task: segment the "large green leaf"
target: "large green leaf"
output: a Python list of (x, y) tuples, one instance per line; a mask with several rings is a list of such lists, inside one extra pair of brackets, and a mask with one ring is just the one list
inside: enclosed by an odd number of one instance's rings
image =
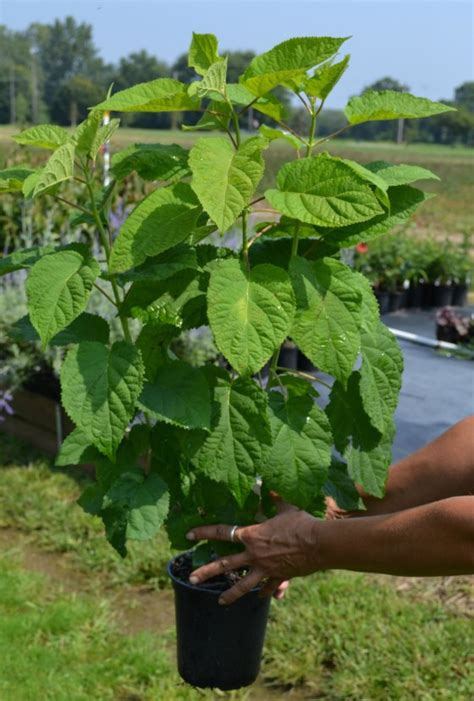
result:
[(226, 97), (227, 56), (212, 64), (209, 68), (201, 81), (196, 81), (191, 84), (188, 90), (188, 94), (192, 97), (196, 96), (199, 98), (207, 98), (214, 99), (219, 96)]
[[(51, 346), (64, 346), (74, 344), (83, 341), (98, 341), (104, 343), (108, 343), (110, 330), (108, 322), (102, 317), (85, 312), (83, 312), (64, 329), (55, 336), (49, 342)], [(35, 342), (40, 340), (39, 335), (31, 323), (27, 314), (16, 321), (10, 328), (8, 332), (9, 337), (18, 342)]]
[(110, 262), (110, 272), (121, 272), (142, 264), (147, 257), (157, 255), (180, 243), (190, 236), (191, 232), (196, 226), (197, 219), (201, 211), (198, 200), (188, 183), (178, 183), (174, 185), (160, 188), (154, 191), (138, 204), (123, 225), (113, 247)]
[(321, 157), (305, 158), (286, 163), (280, 170), (277, 177), (277, 189), (266, 190), (265, 196), (272, 206), (289, 217), (322, 227), (337, 227), (368, 220), (384, 212), (376, 196), (367, 183), (348, 165), (339, 159), (330, 157), (325, 154)]
[(229, 140), (223, 137), (209, 137), (198, 140), (190, 153), (189, 162), (193, 175), (192, 186), (202, 205), (221, 232), (225, 232), (236, 220), (249, 201), (264, 172), (264, 163), (261, 150), (268, 143), (263, 139), (252, 137), (235, 150)]
[(11, 192), (22, 192), (24, 181), (30, 176), (35, 173), (35, 170), (25, 167), (18, 166), (5, 169), (0, 171), (0, 194), (5, 194)]
[(210, 67), (214, 64), (219, 61), (218, 48), (218, 41), (214, 34), (202, 34), (193, 32), (192, 39), (188, 55), (188, 66), (194, 69), (199, 75), (205, 75)]
[(347, 465), (333, 457), (329, 470), (328, 477), (323, 489), (325, 495), (333, 498), (340, 509), (349, 510), (365, 510), (365, 506), (359, 494), (353, 481), (348, 473)]
[(335, 54), (346, 38), (318, 37), (302, 37), (287, 40), (277, 45), (270, 50), (254, 58), (241, 78), (241, 82), (253, 93), (258, 96), (263, 95), (277, 86), (302, 77), (307, 70), (321, 63)]
[(140, 470), (132, 470), (122, 473), (104, 496), (104, 512), (111, 508), (122, 513), (124, 517), (122, 523), (124, 530), (124, 540), (129, 539), (142, 541), (147, 540), (155, 536), (165, 521), (169, 510), (169, 494), (167, 486), (159, 476), (153, 473), (147, 476)]
[(13, 136), (13, 140), (19, 144), (51, 150), (55, 150), (64, 144), (70, 139), (69, 134), (66, 129), (55, 125), (47, 124), (30, 127), (29, 128)]
[(193, 125), (182, 125), (182, 130), (187, 131), (214, 130), (226, 131), (228, 127), (232, 113), (232, 106), (227, 102), (213, 100), (206, 105), (206, 110), (200, 119)]
[(395, 337), (391, 332), (382, 322), (378, 321), (372, 330), (361, 330), (361, 346), (362, 358), (360, 390), (363, 406), (371, 421), (372, 425), (382, 433), (388, 431), (392, 423), (393, 415), (398, 403), (403, 367), (403, 357)]
[(226, 484), (239, 505), (243, 505), (254, 485), (265, 458), (265, 454), (271, 443), (271, 434), (267, 414), (267, 398), (265, 393), (251, 378), (240, 378), (232, 382), (224, 377), (219, 377), (214, 391), (214, 403), (215, 409), (211, 434), (207, 438), (198, 455), (198, 468), (212, 480)]
[(121, 278), (127, 281), (155, 281), (164, 280), (186, 269), (198, 270), (199, 268), (196, 249), (186, 244), (181, 244), (167, 250), (160, 255), (149, 258), (141, 265), (129, 272), (123, 274)]
[(101, 453), (114, 460), (115, 454), (127, 427), (135, 412), (135, 405), (142, 389), (144, 370), (143, 364), (139, 351), (132, 345), (126, 342), (117, 342), (110, 349), (99, 342), (82, 342), (67, 353), (61, 373), (62, 402), (69, 416)]
[(394, 165), (383, 161), (377, 161), (365, 165), (365, 168), (377, 174), (387, 185), (387, 187), (404, 185), (421, 180), (433, 179), (437, 180), (441, 179), (438, 176), (429, 170), (416, 165), (398, 164)]
[(0, 258), (0, 277), (9, 273), (26, 268), (31, 268), (39, 260), (46, 255), (54, 252), (56, 250), (51, 246), (42, 246), (38, 247), (32, 247), (16, 251), (7, 256)]
[(280, 268), (267, 264), (256, 266), (249, 271), (237, 260), (232, 259), (221, 261), (213, 267), (208, 292), (208, 316), (217, 347), (240, 374), (252, 374), (260, 370), (276, 349), (284, 340), (288, 334), (294, 316), (294, 296), (290, 280), (286, 272)]
[(74, 137), (76, 144), (76, 151), (86, 155), (94, 161), (103, 145), (108, 142), (120, 125), (120, 120), (116, 119), (112, 119), (106, 124), (102, 124), (103, 114), (97, 111), (91, 113), (89, 117), (77, 127)]
[(335, 382), (331, 391), (329, 403), (325, 410), (330, 422), (336, 449), (346, 458), (349, 475), (354, 481), (362, 486), (369, 493), (379, 497), (383, 496), (387, 473), (391, 460), (391, 447), (394, 435), (393, 421), (387, 424), (385, 433), (381, 434), (378, 430), (374, 428), (364, 408), (360, 390), (361, 377), (359, 372), (353, 372), (348, 381), (346, 389), (340, 382)]
[(100, 104), (96, 105), (94, 109), (104, 111), (137, 112), (189, 111), (199, 109), (200, 101), (189, 96), (187, 92), (187, 85), (170, 78), (160, 78), (149, 82), (142, 83), (118, 92)]
[[(72, 178), (74, 174), (74, 165), (75, 147), (73, 142), (69, 141), (59, 147), (51, 156), (42, 170), (30, 176), (30, 178), (36, 177), (34, 183), (34, 187), (30, 196), (34, 198), (40, 194), (47, 192), (51, 188), (63, 182)], [(24, 184), (24, 193), (27, 197), (25, 189), (28, 178)]]
[(296, 312), (290, 335), (302, 351), (315, 365), (343, 382), (350, 375), (360, 347), (361, 306), (362, 296), (350, 269), (336, 260), (325, 258), (312, 262), (296, 256), (290, 263), (290, 273), (296, 297)]
[(320, 500), (320, 491), (327, 478), (328, 469), (331, 459), (332, 436), (328, 419), (309, 394), (285, 397), (279, 392), (269, 392), (269, 411), (272, 434), (272, 446), (262, 467), (261, 472), (266, 487), (275, 491), (290, 503), (307, 510)]
[(290, 132), (284, 131), (274, 128), (272, 128), (264, 124), (259, 127), (259, 131), (263, 137), (267, 139), (271, 142), (277, 140), (284, 140), (294, 148), (297, 150), (301, 149), (304, 145), (303, 142)]
[(423, 118), (450, 111), (456, 111), (453, 107), (409, 94), (390, 90), (386, 90), (381, 92), (369, 91), (360, 96), (351, 97), (343, 112), (351, 124), (357, 124), (369, 121), (387, 120), (405, 118)]
[(60, 451), (54, 463), (58, 467), (63, 467), (71, 465), (79, 465), (94, 462), (100, 455), (97, 450), (91, 443), (87, 435), (80, 428), (75, 428), (65, 439), (62, 444)]
[(138, 143), (114, 154), (111, 163), (111, 172), (116, 180), (122, 180), (134, 171), (142, 178), (146, 180), (161, 180), (175, 181), (189, 174), (188, 159), (188, 152), (180, 146), (175, 144), (142, 144)]
[(326, 64), (317, 69), (312, 77), (305, 80), (302, 87), (305, 93), (313, 97), (325, 100), (342, 76), (347, 68), (350, 56), (346, 55), (342, 61), (332, 64)]
[(369, 221), (355, 224), (327, 232), (321, 229), (321, 233), (329, 245), (337, 245), (340, 249), (353, 246), (360, 242), (367, 242), (387, 233), (397, 226), (404, 224), (413, 214), (421, 203), (433, 196), (429, 194), (407, 185), (389, 187), (387, 192), (390, 203), (390, 211), (385, 212)]
[(193, 367), (182, 361), (172, 361), (163, 365), (156, 370), (154, 382), (145, 384), (139, 400), (140, 406), (159, 420), (173, 423), (185, 428), (210, 430), (211, 408), (209, 389), (205, 376), (201, 369)]
[(279, 100), (276, 96), (270, 93), (261, 97), (256, 100), (255, 95), (241, 83), (229, 83), (226, 87), (227, 97), (233, 103), (238, 105), (245, 106), (252, 103), (252, 108), (257, 111), (270, 117), (276, 121), (279, 122), (286, 118), (288, 111), (286, 105)]
[(75, 250), (64, 250), (42, 257), (32, 268), (27, 281), (28, 310), (31, 322), (39, 334), (44, 347), (59, 331), (65, 328), (85, 310), (94, 282), (100, 272), (99, 264), (93, 259)]

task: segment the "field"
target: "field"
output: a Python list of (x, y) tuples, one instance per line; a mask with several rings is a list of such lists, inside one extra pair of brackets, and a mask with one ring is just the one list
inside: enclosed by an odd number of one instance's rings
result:
[(52, 470), (44, 458), (32, 455), (30, 449), (3, 436), (0, 445), (0, 652), (2, 663), (0, 694), (1, 701), (87, 701), (92, 698), (102, 701), (194, 701), (221, 698), (248, 701), (323, 699), (330, 701), (404, 701), (408, 698), (421, 701), (469, 701), (474, 677), (468, 661), (474, 645), (472, 584), (467, 577), (419, 580), (331, 572), (292, 582), (286, 601), (273, 604), (261, 678), (251, 689), (225, 695), (220, 692), (199, 692), (183, 685), (175, 671), (172, 595), (163, 569), (170, 552), (163, 538), (133, 549), (129, 560), (122, 561), (105, 542), (99, 523), (84, 514), (74, 502), (84, 477), (77, 473)]
[[(412, 230), (415, 235), (426, 236), (432, 235), (439, 239), (450, 238), (459, 239), (464, 235), (472, 235), (474, 226), (473, 222), (474, 206), (472, 202), (472, 194), (474, 183), (474, 153), (472, 148), (460, 146), (445, 146), (426, 144), (413, 144), (398, 146), (392, 143), (359, 142), (340, 139), (321, 146), (336, 155), (354, 159), (362, 163), (377, 160), (385, 160), (395, 163), (415, 163), (432, 170), (441, 178), (440, 182), (430, 180), (426, 184), (426, 190), (436, 193), (436, 197), (425, 203), (413, 221)], [(206, 135), (180, 131), (160, 131), (132, 129), (121, 129), (113, 138), (112, 149), (119, 149), (133, 143), (148, 142), (175, 143), (190, 147), (198, 137)], [(259, 188), (262, 193), (268, 187), (280, 165), (287, 156), (289, 147), (274, 142), (266, 155), (268, 167), (264, 179)], [(16, 130), (9, 126), (0, 126), (0, 166), (2, 152), (12, 154), (11, 136)], [(19, 148), (15, 146), (15, 160), (19, 159)]]

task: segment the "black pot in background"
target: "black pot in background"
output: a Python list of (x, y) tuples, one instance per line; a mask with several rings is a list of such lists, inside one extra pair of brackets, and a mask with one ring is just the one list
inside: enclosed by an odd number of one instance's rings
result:
[(171, 578), (175, 595), (178, 669), (183, 680), (196, 687), (205, 688), (215, 687), (224, 690), (237, 689), (252, 684), (257, 678), (259, 672), (271, 597), (260, 599), (256, 588), (229, 606), (222, 606), (217, 603), (221, 590), (209, 588), (193, 586), (175, 577), (172, 571), (173, 559), (168, 565), (168, 573)]
[(388, 291), (382, 290), (375, 290), (374, 293), (379, 305), (380, 313), (382, 316), (390, 311), (390, 296)]
[(297, 370), (298, 368), (298, 350), (296, 346), (292, 343), (286, 341), (281, 348), (278, 360), (278, 366), (290, 369)]
[(431, 308), (433, 305), (433, 287), (432, 283), (426, 283), (422, 285), (422, 290), (421, 307), (426, 309), (427, 308)]
[(403, 296), (401, 291), (390, 292), (389, 299), (389, 311), (392, 312), (398, 311), (402, 305), (402, 296)]
[(297, 362), (297, 369), (303, 372), (312, 373), (318, 370), (310, 360), (298, 349)]
[(452, 302), (453, 294), (453, 285), (434, 285), (433, 290), (432, 303), (434, 307), (438, 307), (451, 306)]
[(407, 293), (406, 307), (410, 308), (420, 308), (422, 303), (424, 285), (417, 283), (415, 284), (411, 283)]
[(465, 283), (459, 283), (454, 286), (453, 293), (452, 306), (458, 306), (462, 307), (466, 305), (467, 299), (468, 285)]

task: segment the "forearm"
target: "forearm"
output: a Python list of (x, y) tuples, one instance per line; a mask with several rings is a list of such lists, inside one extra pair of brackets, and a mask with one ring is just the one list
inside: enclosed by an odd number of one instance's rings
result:
[(314, 569), (341, 569), (411, 576), (429, 576), (474, 573), (474, 496), (451, 498), (420, 506), (396, 513), (345, 520), (339, 520), (318, 522), (314, 527), (315, 557)]
[(474, 494), (474, 416), (470, 416), (457, 424), (426, 446), (391, 466), (389, 470), (385, 497), (380, 499), (361, 493), (367, 512), (355, 512), (350, 515), (363, 517), (367, 515), (388, 514), (450, 497)]

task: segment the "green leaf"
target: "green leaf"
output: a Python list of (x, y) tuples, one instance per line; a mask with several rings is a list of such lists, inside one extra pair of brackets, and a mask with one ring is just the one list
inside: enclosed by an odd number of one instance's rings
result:
[(62, 403), (69, 416), (101, 453), (114, 460), (115, 454), (127, 427), (135, 412), (135, 403), (139, 396), (143, 385), (144, 369), (139, 351), (129, 343), (123, 342), (115, 343), (110, 349), (98, 342), (82, 342), (67, 353), (61, 373)]
[(124, 517), (125, 539), (143, 541), (153, 538), (157, 533), (166, 519), (169, 508), (169, 494), (167, 486), (159, 476), (153, 473), (146, 477), (141, 470), (123, 472), (105, 495), (104, 502), (105, 511), (109, 511), (109, 507), (123, 510)]
[(227, 102), (223, 102), (212, 100), (206, 107), (206, 111), (195, 125), (181, 125), (182, 131), (188, 131), (211, 130), (217, 129), (222, 131), (227, 129), (232, 115), (232, 108)]
[(429, 170), (415, 165), (398, 164), (394, 165), (383, 161), (377, 161), (365, 165), (365, 168), (375, 173), (386, 183), (388, 187), (395, 186), (404, 185), (421, 180), (433, 179), (438, 180), (441, 179)]
[(328, 469), (331, 459), (332, 438), (329, 422), (325, 414), (314, 402), (313, 397), (308, 394), (285, 398), (280, 392), (270, 392), (269, 398), (270, 424), (272, 432), (272, 446), (262, 467), (261, 472), (267, 488), (275, 491), (288, 502), (302, 509), (309, 509), (320, 500), (320, 491), (327, 478)]
[(328, 479), (324, 485), (323, 490), (325, 495), (334, 499), (339, 508), (350, 511), (355, 510), (365, 510), (365, 506), (353, 482), (348, 473), (346, 464), (334, 458), (333, 459), (329, 468)]
[(289, 132), (285, 132), (278, 129), (269, 127), (263, 123), (259, 128), (259, 131), (262, 135), (266, 139), (271, 142), (275, 140), (284, 140), (297, 150), (300, 150), (304, 145), (301, 140)]
[(219, 61), (218, 48), (218, 41), (214, 34), (201, 34), (193, 32), (192, 39), (188, 55), (188, 66), (194, 69), (199, 75), (205, 75), (212, 65)]
[(172, 361), (158, 368), (155, 374), (153, 383), (146, 383), (138, 402), (145, 412), (150, 412), (156, 419), (176, 424), (180, 427), (210, 430), (211, 408), (209, 390), (205, 376), (199, 368), (195, 368), (182, 361)]
[[(61, 146), (53, 153), (42, 170), (33, 174), (30, 178), (37, 177), (35, 181), (34, 188), (30, 197), (36, 197), (40, 194), (45, 193), (53, 187), (63, 182), (72, 178), (74, 174), (74, 165), (75, 147), (73, 142), (69, 141)], [(24, 182), (24, 195), (26, 196), (25, 188), (28, 182), (29, 178)]]
[(0, 171), (0, 194), (4, 194), (12, 192), (22, 192), (24, 182), (28, 177), (36, 172), (36, 171), (30, 168), (18, 167), (12, 167)]
[(325, 64), (318, 69), (311, 78), (306, 79), (303, 85), (303, 89), (306, 94), (312, 97), (325, 100), (342, 76), (347, 68), (350, 59), (350, 55), (346, 55), (341, 62), (333, 64)]
[(42, 148), (50, 150), (55, 150), (66, 143), (70, 139), (69, 134), (66, 129), (55, 125), (45, 124), (29, 128), (12, 137), (18, 144), (25, 145), (37, 148)]
[(397, 186), (389, 188), (387, 192), (390, 203), (390, 210), (369, 221), (351, 225), (328, 232), (321, 230), (321, 234), (325, 235), (327, 243), (333, 246), (337, 245), (340, 249), (353, 246), (360, 242), (367, 242), (387, 233), (397, 226), (404, 224), (413, 214), (419, 205), (433, 196), (410, 186)]
[(357, 124), (369, 121), (387, 120), (405, 118), (411, 119), (428, 117), (450, 111), (456, 111), (453, 107), (409, 94), (390, 90), (379, 92), (369, 91), (360, 96), (352, 97), (345, 108), (344, 112), (350, 124)]
[(94, 110), (126, 112), (145, 112), (182, 111), (191, 111), (199, 109), (200, 103), (198, 99), (190, 97), (187, 92), (187, 85), (170, 78), (160, 78), (149, 82), (142, 83), (118, 92), (108, 99), (94, 107)]
[(277, 97), (270, 93), (255, 100), (255, 95), (241, 83), (228, 83), (226, 87), (227, 96), (230, 101), (235, 104), (245, 106), (252, 103), (252, 108), (257, 111), (270, 117), (278, 122), (286, 118), (288, 111), (286, 106)]
[(39, 247), (33, 247), (13, 252), (13, 253), (0, 259), (0, 277), (9, 273), (26, 268), (30, 268), (34, 266), (36, 262), (46, 255), (54, 252), (56, 250), (51, 246), (41, 246)]
[(325, 155), (321, 157), (305, 158), (286, 163), (280, 170), (277, 177), (277, 189), (266, 190), (265, 196), (272, 206), (289, 217), (322, 227), (337, 227), (368, 220), (384, 212), (377, 198), (366, 182), (354, 172), (352, 168), (340, 160)]
[(88, 156), (94, 161), (103, 145), (109, 140), (118, 128), (121, 120), (113, 119), (107, 124), (102, 124), (103, 114), (97, 111), (91, 113), (87, 120), (86, 120), (77, 127), (74, 137), (76, 144), (76, 151), (84, 154)]
[(364, 329), (361, 333), (361, 346), (362, 358), (360, 389), (362, 403), (367, 414), (370, 418), (372, 425), (382, 433), (387, 432), (392, 424), (394, 412), (397, 406), (400, 391), (403, 368), (403, 357), (395, 336), (391, 332), (382, 322), (378, 321), (370, 331)]
[(157, 255), (178, 244), (188, 238), (196, 225), (197, 219), (201, 211), (198, 200), (188, 183), (179, 183), (155, 190), (137, 205), (123, 225), (113, 246), (110, 261), (110, 272), (122, 272), (139, 265), (148, 257)]
[(196, 81), (191, 84), (188, 90), (188, 94), (192, 97), (196, 96), (201, 99), (207, 97), (213, 99), (217, 96), (226, 96), (227, 57), (220, 59), (210, 66), (206, 73), (201, 81)]
[(369, 333), (376, 333), (379, 327), (380, 311), (379, 305), (373, 291), (372, 286), (367, 277), (360, 273), (353, 270), (352, 272), (354, 285), (357, 285), (362, 295), (361, 320), (361, 331), (365, 331)]
[(168, 351), (168, 347), (172, 339), (180, 335), (182, 331), (180, 327), (165, 323), (147, 323), (142, 329), (136, 341), (136, 346), (140, 350), (144, 364), (146, 373), (146, 377), (149, 381), (153, 382), (159, 367), (170, 361), (170, 356)]
[(365, 491), (374, 496), (381, 498), (384, 496), (388, 470), (392, 460), (392, 445), (395, 432), (393, 424), (391, 430), (382, 436), (374, 447), (365, 449), (363, 446), (359, 446), (353, 442), (345, 451), (344, 456), (347, 462), (349, 474), (356, 484), (361, 484)]
[[(92, 341), (98, 341), (104, 343), (108, 342), (110, 330), (108, 322), (101, 317), (84, 312), (63, 330), (51, 339), (50, 346), (64, 346), (81, 342), (85, 340)], [(27, 314), (16, 321), (10, 328), (8, 332), (9, 337), (18, 342), (35, 342), (41, 340), (31, 322)]]
[(91, 443), (89, 439), (81, 429), (75, 428), (65, 439), (62, 444), (60, 451), (55, 461), (55, 466), (60, 467), (85, 464), (95, 461), (99, 455), (97, 450)]
[(131, 281), (164, 280), (186, 269), (199, 270), (196, 249), (188, 245), (183, 244), (174, 247), (157, 256), (148, 259), (141, 265), (131, 271), (121, 275), (122, 280)]
[(225, 232), (236, 220), (249, 201), (264, 172), (264, 162), (262, 156), (262, 150), (267, 142), (262, 139), (254, 137), (246, 140), (236, 151), (225, 137), (207, 137), (198, 140), (190, 153), (189, 162), (193, 174), (192, 187), (204, 208), (221, 232)]
[(279, 85), (283, 85), (289, 81), (303, 77), (304, 73), (314, 66), (321, 63), (335, 54), (347, 38), (317, 37), (292, 38), (279, 44), (268, 51), (254, 58), (240, 80), (255, 95), (263, 95)]
[(218, 377), (214, 395), (215, 410), (211, 432), (198, 454), (198, 469), (214, 481), (226, 484), (239, 505), (243, 505), (251, 491), (265, 458), (265, 454), (271, 443), (271, 434), (267, 414), (267, 398), (265, 393), (251, 378), (239, 378), (233, 382), (224, 377)]
[(151, 180), (176, 181), (189, 174), (188, 159), (188, 151), (176, 144), (139, 144), (132, 145), (125, 149), (114, 154), (111, 161), (111, 173), (116, 180), (122, 180), (136, 170), (139, 176), (145, 180)]
[(296, 314), (290, 333), (291, 337), (302, 351), (315, 365), (344, 383), (350, 374), (359, 351), (360, 345), (361, 304), (362, 296), (350, 269), (338, 261), (326, 258), (312, 262), (296, 256), (290, 263), (290, 273), (296, 297)]
[(287, 336), (293, 319), (294, 311), (294, 297), (289, 277), (285, 271), (269, 264), (256, 266), (249, 273), (238, 260), (222, 260), (213, 267), (208, 290), (208, 313), (210, 325), (218, 348), (237, 371), (243, 375), (257, 373)]
[(29, 275), (26, 288), (28, 301), (28, 309), (31, 322), (39, 334), (44, 347), (59, 331), (65, 328), (85, 310), (94, 282), (100, 271), (98, 263), (93, 259), (74, 250), (64, 250), (42, 257), (33, 267)]
[[(358, 162), (347, 159), (336, 157), (339, 160), (351, 168), (362, 180), (375, 186), (376, 190), (375, 190), (378, 198), (384, 207), (388, 210), (390, 209), (390, 202), (387, 191), (389, 186), (384, 179), (370, 169), (358, 163)], [(330, 157), (329, 154), (321, 154), (321, 157)]]

